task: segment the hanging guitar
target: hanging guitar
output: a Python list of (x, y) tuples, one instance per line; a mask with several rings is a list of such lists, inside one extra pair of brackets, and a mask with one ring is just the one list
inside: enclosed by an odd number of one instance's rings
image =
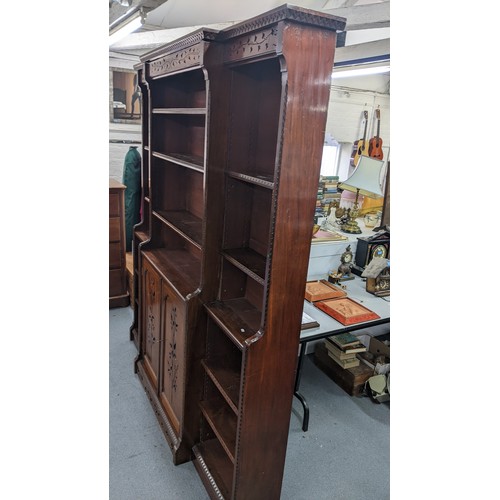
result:
[(382, 142), (383, 142), (380, 136), (380, 110), (376, 108), (377, 128), (377, 132), (375, 136), (369, 141), (369, 156), (376, 159), (383, 160)]
[(359, 157), (363, 155), (368, 157), (368, 149), (369, 145), (366, 139), (367, 128), (368, 120), (368, 111), (363, 111), (364, 120), (365, 120), (363, 137), (360, 139), (354, 142), (353, 149), (351, 156), (351, 166), (356, 167), (359, 160)]

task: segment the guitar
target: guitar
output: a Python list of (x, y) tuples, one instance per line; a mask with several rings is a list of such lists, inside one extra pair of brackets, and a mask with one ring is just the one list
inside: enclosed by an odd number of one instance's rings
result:
[(368, 121), (368, 111), (364, 111), (363, 114), (365, 122), (363, 135), (362, 139), (360, 139), (354, 142), (353, 149), (351, 156), (351, 166), (357, 166), (358, 161), (360, 156), (365, 155), (363, 156), (368, 156), (368, 148), (369, 144), (366, 140), (367, 127)]
[(377, 159), (382, 160), (383, 158), (382, 143), (383, 142), (380, 136), (380, 111), (378, 108), (376, 111), (376, 117), (378, 121), (377, 126), (377, 133), (369, 142), (369, 156)]

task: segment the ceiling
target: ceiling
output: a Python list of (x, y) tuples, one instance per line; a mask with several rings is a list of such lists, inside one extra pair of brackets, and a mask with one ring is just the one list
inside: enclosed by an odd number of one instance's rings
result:
[[(285, 3), (283, 0), (253, 0), (246, 2), (226, 0), (109, 0), (109, 20), (110, 28), (120, 24), (120, 18), (126, 17), (127, 13), (142, 8), (146, 15), (144, 25), (136, 31), (110, 46), (110, 53), (137, 58), (141, 55), (158, 46), (172, 41), (193, 31), (199, 27), (209, 27), (220, 29), (268, 11)], [(339, 16), (346, 18), (346, 35), (344, 45), (355, 47), (361, 44), (367, 44), (376, 52), (389, 52), (389, 22), (390, 0), (296, 0), (290, 4)], [(351, 53), (346, 57), (352, 57)], [(336, 52), (336, 62), (338, 57)]]

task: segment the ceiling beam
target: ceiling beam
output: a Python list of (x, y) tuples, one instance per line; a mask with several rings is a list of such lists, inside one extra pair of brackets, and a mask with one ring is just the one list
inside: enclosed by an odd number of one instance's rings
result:
[[(217, 29), (221, 29), (241, 21), (223, 21), (223, 14), (221, 14), (221, 22), (214, 24), (210, 24), (164, 29), (152, 25), (148, 25), (146, 17), (146, 23), (141, 31), (133, 33), (120, 41), (114, 44), (112, 50), (120, 51), (133, 50), (149, 50), (165, 43), (168, 43), (201, 27)], [(390, 1), (383, 1), (383, 2), (358, 6), (346, 7), (331, 9), (322, 9), (320, 11), (338, 16), (345, 17), (347, 21), (345, 32), (378, 28), (385, 28), (390, 26)], [(137, 0), (133, 3), (150, 3), (154, 0)], [(155, 0), (160, 4), (165, 3), (165, 0)]]
[(149, 10), (152, 10), (169, 0), (131, 0), (131, 3), (129, 7), (126, 7), (119, 4), (110, 0), (109, 15), (109, 25), (113, 24), (116, 21), (130, 10), (139, 8), (143, 7)]
[(330, 14), (346, 18), (346, 26), (345, 30), (348, 31), (375, 28), (390, 27), (390, 1), (385, 2), (356, 6), (331, 9), (322, 9), (321, 11)]
[(176, 40), (181, 37), (187, 35), (200, 28), (207, 28), (220, 30), (236, 23), (234, 22), (228, 22), (226, 23), (208, 24), (206, 25), (183, 27), (167, 29), (150, 29), (151, 27), (146, 24), (144, 27), (145, 31), (136, 32), (129, 35), (125, 38), (113, 44), (110, 50), (117, 51), (145, 49), (151, 49)]

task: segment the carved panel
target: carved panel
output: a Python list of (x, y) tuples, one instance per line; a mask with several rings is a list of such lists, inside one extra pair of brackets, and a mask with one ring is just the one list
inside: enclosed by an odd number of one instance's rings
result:
[(177, 52), (165, 56), (149, 63), (149, 76), (154, 77), (182, 69), (202, 64), (202, 44), (198, 44), (181, 50)]
[(159, 360), (160, 356), (159, 352), (160, 338), (160, 278), (149, 265), (145, 265), (144, 273), (145, 317), (145, 336), (144, 340), (145, 344), (144, 349), (146, 357), (153, 372), (154, 384), (159, 374)]
[(162, 383), (160, 389), (169, 406), (168, 410), (172, 412), (178, 421), (182, 421), (183, 412), (185, 355), (185, 343), (186, 327), (185, 323), (186, 311), (186, 305), (170, 288), (164, 281), (163, 296), (163, 317), (164, 321), (163, 330), (163, 340), (164, 344), (163, 357)]
[(249, 58), (266, 54), (277, 52), (278, 42), (278, 31), (277, 27), (272, 27), (259, 32), (237, 38), (226, 46), (224, 58), (226, 62)]
[(176, 345), (177, 330), (178, 326), (177, 321), (177, 310), (175, 306), (171, 309), (170, 316), (170, 324), (171, 336), (168, 345), (166, 346), (167, 352), (166, 358), (167, 364), (167, 370), (169, 373), (173, 392), (177, 392), (177, 378), (179, 365), (178, 362), (176, 350), (177, 344)]

